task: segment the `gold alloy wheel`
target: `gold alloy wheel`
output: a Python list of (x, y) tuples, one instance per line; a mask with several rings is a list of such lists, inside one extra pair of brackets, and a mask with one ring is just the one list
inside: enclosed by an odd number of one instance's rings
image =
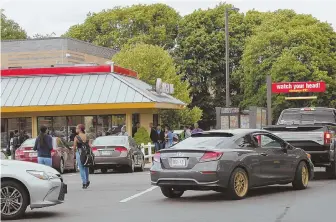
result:
[(305, 187), (306, 186), (308, 185), (309, 178), (309, 174), (308, 169), (305, 163), (302, 168), (302, 183)]
[(240, 197), (241, 197), (245, 196), (248, 190), (248, 179), (246, 173), (239, 171), (235, 174), (234, 181), (234, 189), (236, 194)]

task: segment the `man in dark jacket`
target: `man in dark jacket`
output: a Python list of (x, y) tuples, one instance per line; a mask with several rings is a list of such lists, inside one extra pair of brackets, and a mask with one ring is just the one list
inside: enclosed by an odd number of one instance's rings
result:
[(150, 138), (153, 143), (155, 146), (155, 151), (156, 153), (159, 149), (158, 140), (158, 135), (156, 130), (153, 126), (153, 123), (151, 123), (149, 124), (150, 130)]
[(14, 161), (15, 157), (15, 153), (16, 151), (20, 146), (21, 145), (19, 139), (19, 132), (18, 130), (14, 130), (14, 133), (12, 145), (12, 151), (11, 149), (12, 154), (12, 158)]
[(157, 139), (158, 149), (160, 150), (164, 148), (165, 140), (165, 134), (163, 130), (162, 130), (160, 125), (158, 125), (157, 128), (156, 133), (157, 131)]
[(52, 166), (52, 160), (51, 156), (52, 146), (52, 137), (46, 133), (48, 127), (42, 126), (40, 128), (40, 133), (35, 142), (34, 148), (35, 152), (37, 149), (38, 155), (38, 163), (41, 164), (45, 165)]

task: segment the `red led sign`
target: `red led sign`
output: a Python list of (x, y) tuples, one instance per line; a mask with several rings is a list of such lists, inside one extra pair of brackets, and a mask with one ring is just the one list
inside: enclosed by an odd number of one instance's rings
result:
[(292, 93), (297, 92), (301, 93), (306, 92), (325, 92), (326, 90), (326, 86), (325, 82), (321, 81), (317, 82), (288, 82), (272, 83), (272, 93)]

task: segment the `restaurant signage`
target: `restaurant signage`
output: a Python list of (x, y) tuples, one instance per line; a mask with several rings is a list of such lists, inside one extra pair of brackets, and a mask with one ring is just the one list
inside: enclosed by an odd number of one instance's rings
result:
[(318, 81), (320, 82), (288, 82), (272, 83), (272, 93), (292, 93), (296, 92), (300, 93), (307, 92), (325, 92), (326, 90), (326, 83), (322, 81)]
[(162, 93), (171, 94), (175, 93), (174, 92), (174, 85), (172, 84), (166, 83), (162, 81), (163, 80), (159, 78), (156, 80), (155, 91), (160, 94)]

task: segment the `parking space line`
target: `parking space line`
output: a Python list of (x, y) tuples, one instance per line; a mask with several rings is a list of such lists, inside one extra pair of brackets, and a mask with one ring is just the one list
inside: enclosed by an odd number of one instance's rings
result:
[(151, 191), (152, 191), (157, 188), (157, 186), (153, 186), (148, 189), (134, 195), (124, 199), (119, 202), (122, 203), (128, 202), (128, 201), (138, 197), (142, 195)]

